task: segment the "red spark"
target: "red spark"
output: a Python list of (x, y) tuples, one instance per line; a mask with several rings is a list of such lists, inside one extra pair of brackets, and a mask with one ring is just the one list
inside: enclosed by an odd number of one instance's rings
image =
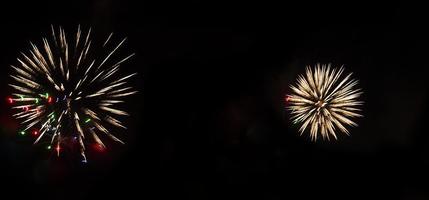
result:
[(59, 144), (58, 143), (55, 149), (57, 152), (57, 156), (59, 156), (61, 148)]
[(98, 152), (104, 152), (105, 151), (105, 147), (102, 145), (98, 143), (97, 143), (93, 145), (93, 148)]

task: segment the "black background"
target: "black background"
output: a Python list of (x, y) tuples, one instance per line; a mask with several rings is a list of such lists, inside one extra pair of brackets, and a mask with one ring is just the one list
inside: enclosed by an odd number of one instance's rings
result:
[[(58, 158), (42, 148), (32, 145), (32, 137), (19, 137), (17, 124), (5, 99), (1, 104), (0, 167), (1, 198), (8, 196), (52, 199), (94, 199), (114, 197), (121, 199), (230, 199), (252, 199), (357, 198), (428, 199), (429, 138), (424, 117), (427, 112), (428, 81), (426, 77), (427, 66), (416, 61), (428, 55), (423, 43), (427, 37), (407, 21), (402, 7), (398, 5), (348, 4), (297, 4), (268, 2), (192, 1), (148, 1), (136, 2), (100, 0), (96, 1), (16, 2), (1, 8), (1, 60), (1, 96), (4, 100), (10, 93), (7, 74), (11, 72), (9, 65), (15, 63), (20, 51), (28, 49), (30, 40), (40, 44), (40, 38), (49, 33), (51, 24), (63, 27), (72, 34), (79, 24), (85, 29), (93, 27), (95, 37), (105, 38), (112, 31), (117, 38), (127, 37), (126, 50), (137, 53), (135, 57), (123, 67), (125, 72), (137, 71), (139, 75), (132, 82), (141, 92), (129, 99), (128, 109), (132, 115), (125, 120), (129, 130), (119, 134), (126, 141), (126, 145), (112, 144), (106, 152), (99, 153), (89, 150), (89, 163), (84, 165), (64, 155)], [(357, 120), (359, 127), (352, 128), (350, 137), (341, 135), (338, 141), (325, 141), (311, 142), (307, 135), (299, 136), (298, 127), (290, 122), (283, 100), (298, 74), (303, 73), (306, 65), (313, 65), (319, 62), (345, 66), (347, 72), (353, 72), (364, 91), (363, 118)], [(424, 19), (420, 22), (413, 21), (424, 28)]]

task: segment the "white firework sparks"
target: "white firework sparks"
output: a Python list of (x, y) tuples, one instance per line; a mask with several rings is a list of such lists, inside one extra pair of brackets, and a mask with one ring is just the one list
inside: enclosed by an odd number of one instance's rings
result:
[(293, 93), (285, 97), (288, 104), (288, 108), (291, 112), (293, 123), (302, 123), (299, 130), (301, 134), (310, 126), (310, 136), (312, 140), (316, 140), (319, 133), (323, 139), (333, 136), (337, 140), (336, 131), (338, 129), (349, 136), (349, 132), (345, 126), (357, 126), (357, 124), (350, 119), (363, 116), (357, 112), (362, 111), (358, 107), (362, 105), (364, 101), (359, 101), (358, 99), (362, 93), (361, 89), (355, 89), (359, 81), (351, 79), (352, 72), (343, 79), (341, 76), (344, 70), (343, 66), (338, 70), (327, 65), (323, 65), (317, 64), (313, 71), (310, 67), (307, 67), (305, 76), (300, 75), (297, 80), (297, 86), (290, 85)]
[(19, 104), (12, 107), (18, 111), (14, 116), (22, 121), (23, 128), (21, 134), (31, 132), (36, 136), (34, 144), (38, 143), (43, 138), (47, 138), (59, 155), (63, 145), (71, 146), (76, 142), (82, 157), (82, 161), (86, 163), (85, 146), (92, 141), (104, 149), (106, 147), (99, 137), (101, 133), (117, 142), (124, 143), (112, 134), (109, 127), (127, 128), (114, 116), (128, 115), (128, 113), (118, 108), (118, 104), (125, 102), (120, 98), (137, 92), (127, 85), (127, 80), (137, 74), (135, 73), (123, 76), (117, 75), (121, 64), (133, 56), (134, 54), (129, 55), (117, 60), (113, 59), (115, 54), (125, 42), (126, 38), (118, 43), (112, 43), (112, 33), (101, 45), (94, 45), (91, 39), (91, 28), (84, 35), (79, 26), (70, 43), (65, 32), (61, 27), (56, 31), (51, 25), (52, 34), (50, 39), (43, 38), (43, 44), (40, 48), (32, 43), (28, 53), (22, 53), (17, 60), (19, 65), (11, 66), (14, 74), (10, 75), (14, 82), (9, 84), (15, 91), (9, 99), (9, 102)]

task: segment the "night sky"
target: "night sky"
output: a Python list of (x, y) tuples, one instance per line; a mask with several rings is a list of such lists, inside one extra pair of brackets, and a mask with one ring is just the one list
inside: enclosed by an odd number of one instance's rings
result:
[[(419, 63), (428, 56), (427, 35), (421, 30), (428, 22), (413, 12), (405, 14), (403, 7), (398, 5), (348, 4), (296, 4), (268, 2), (251, 3), (246, 1), (148, 1), (134, 2), (115, 0), (93, 0), (89, 1), (17, 2), (1, 7), (0, 84), (1, 97), (0, 128), (0, 195), (44, 199), (98, 199), (114, 197), (122, 199), (274, 199), (338, 198), (429, 199), (429, 138), (426, 120), (429, 84), (427, 63)], [(137, 71), (138, 75), (130, 82), (141, 92), (129, 98), (125, 107), (132, 115), (124, 119), (128, 130), (120, 130), (116, 135), (125, 140), (125, 145), (107, 141), (108, 149), (102, 153), (88, 149), (88, 164), (82, 164), (71, 154), (63, 154), (58, 158), (42, 145), (31, 145), (35, 138), (18, 135), (19, 127), (6, 100), (12, 90), (6, 85), (12, 81), (8, 75), (20, 52), (29, 50), (29, 40), (41, 45), (41, 37), (49, 34), (51, 24), (64, 27), (66, 31), (74, 34), (79, 23), (83, 29), (93, 28), (93, 38), (104, 39), (113, 31), (116, 39), (128, 38), (124, 49), (137, 55), (121, 67), (124, 73)], [(294, 84), (297, 76), (305, 72), (305, 66), (328, 62), (337, 67), (342, 65), (357, 79), (364, 92), (363, 118), (357, 119), (358, 127), (350, 128), (351, 137), (340, 134), (338, 140), (312, 142), (307, 133), (299, 137), (298, 126), (291, 123), (290, 115), (285, 109), (284, 96), (290, 92), (289, 85)], [(414, 27), (405, 16), (418, 19)]]

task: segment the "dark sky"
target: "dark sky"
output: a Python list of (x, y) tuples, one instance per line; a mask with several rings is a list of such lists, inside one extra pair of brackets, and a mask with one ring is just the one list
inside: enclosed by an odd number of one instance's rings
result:
[[(17, 2), (1, 7), (0, 18), (2, 26), (0, 52), (1, 76), (0, 80), (1, 102), (0, 175), (2, 195), (50, 199), (95, 199), (113, 197), (124, 199), (230, 199), (254, 199), (349, 198), (428, 199), (429, 139), (426, 120), (428, 94), (427, 63), (419, 63), (427, 54), (427, 36), (420, 30), (425, 24), (424, 18), (404, 13), (401, 5), (345, 4), (300, 4), (236, 1), (145, 1), (137, 2), (106, 0), (91, 1)], [(9, 65), (15, 63), (19, 52), (29, 49), (29, 40), (39, 42), (41, 37), (49, 33), (51, 23), (74, 32), (79, 24), (85, 29), (93, 26), (94, 36), (103, 38), (113, 31), (117, 37), (127, 37), (126, 49), (137, 55), (123, 67), (126, 72), (138, 71), (139, 75), (132, 82), (141, 93), (130, 98), (127, 107), (132, 115), (126, 119), (127, 130), (120, 134), (128, 144), (122, 145), (112, 143), (106, 152), (88, 152), (90, 163), (83, 165), (66, 156), (57, 158), (41, 148), (32, 145), (32, 138), (17, 135), (17, 121), (13, 119), (5, 98), (11, 93), (6, 84), (11, 81), (7, 74), (11, 72)], [(321, 62), (346, 67), (346, 71), (354, 73), (364, 91), (363, 118), (357, 120), (359, 127), (351, 128), (351, 137), (341, 135), (338, 141), (325, 141), (311, 142), (307, 135), (299, 136), (298, 127), (292, 124), (284, 107), (283, 96), (291, 91), (288, 87), (306, 67)], [(417, 28), (411, 24), (405, 16), (419, 19)]]

